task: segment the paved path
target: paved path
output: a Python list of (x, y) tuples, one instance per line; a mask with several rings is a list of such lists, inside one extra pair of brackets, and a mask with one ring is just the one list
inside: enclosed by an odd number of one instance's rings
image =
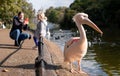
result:
[[(0, 76), (35, 76), (34, 65), (35, 62), (34, 61), (37, 55), (37, 50), (33, 50), (30, 48), (34, 46), (33, 40), (32, 39), (30, 40), (28, 39), (24, 41), (22, 48), (20, 48), (13, 46), (14, 42), (14, 41), (9, 38), (9, 31), (11, 30), (6, 29), (4, 30), (0, 30)], [(8, 70), (7, 72), (3, 72), (4, 69)]]

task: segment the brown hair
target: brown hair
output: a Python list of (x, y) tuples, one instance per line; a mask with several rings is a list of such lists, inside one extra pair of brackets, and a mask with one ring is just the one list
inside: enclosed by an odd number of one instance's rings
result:
[(18, 15), (19, 17), (21, 13), (24, 13), (20, 11), (19, 13), (18, 11)]

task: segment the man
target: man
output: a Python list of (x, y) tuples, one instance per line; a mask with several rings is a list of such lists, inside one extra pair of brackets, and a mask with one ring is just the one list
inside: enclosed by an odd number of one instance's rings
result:
[(31, 39), (31, 35), (27, 33), (22, 33), (22, 29), (25, 29), (23, 30), (27, 29), (28, 23), (29, 22), (24, 21), (24, 13), (23, 12), (19, 12), (17, 17), (16, 15), (13, 19), (13, 24), (10, 32), (10, 36), (14, 41), (15, 39), (15, 46), (20, 46), (21, 41), (27, 39)]

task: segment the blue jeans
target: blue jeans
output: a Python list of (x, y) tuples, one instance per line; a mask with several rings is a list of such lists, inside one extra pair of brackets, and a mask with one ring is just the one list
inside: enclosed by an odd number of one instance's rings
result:
[(18, 41), (19, 39), (21, 41), (26, 39), (30, 37), (30, 34), (26, 33), (20, 33), (20, 31), (21, 30), (18, 29), (14, 30), (14, 31), (10, 33), (10, 37), (14, 40)]
[(38, 39), (34, 36), (33, 35), (33, 39), (36, 46), (38, 46)]

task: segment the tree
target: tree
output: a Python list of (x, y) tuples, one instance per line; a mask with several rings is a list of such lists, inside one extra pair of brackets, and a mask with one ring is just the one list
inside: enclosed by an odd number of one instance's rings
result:
[(59, 26), (63, 29), (69, 29), (76, 28), (76, 27), (72, 19), (73, 17), (76, 13), (76, 11), (72, 10), (68, 8), (68, 9), (65, 10), (64, 19), (60, 24), (62, 24)]
[(32, 7), (32, 4), (27, 2), (26, 0), (0, 0), (0, 8), (1, 6), (0, 11), (0, 19), (5, 22), (9, 23), (12, 19), (15, 14), (16, 16), (19, 11), (22, 11), (26, 14), (24, 15), (30, 18), (32, 18), (33, 17), (35, 13)]
[(46, 12), (46, 16), (47, 16), (49, 21), (53, 23), (57, 23), (57, 24), (61, 23), (64, 17), (64, 12), (66, 8), (67, 7), (60, 7), (56, 8), (50, 7)]
[(117, 14), (120, 14), (119, 10), (120, 6), (118, 5), (120, 5), (120, 1), (118, 0), (75, 0), (70, 6), (71, 9), (79, 12), (84, 12), (89, 14), (89, 18), (95, 22), (97, 24), (98, 24), (99, 27), (105, 27), (103, 28), (108, 27), (114, 26), (113, 25), (113, 23), (115, 28), (115, 26), (118, 27), (120, 25), (119, 22), (116, 21), (120, 21), (119, 15)]

